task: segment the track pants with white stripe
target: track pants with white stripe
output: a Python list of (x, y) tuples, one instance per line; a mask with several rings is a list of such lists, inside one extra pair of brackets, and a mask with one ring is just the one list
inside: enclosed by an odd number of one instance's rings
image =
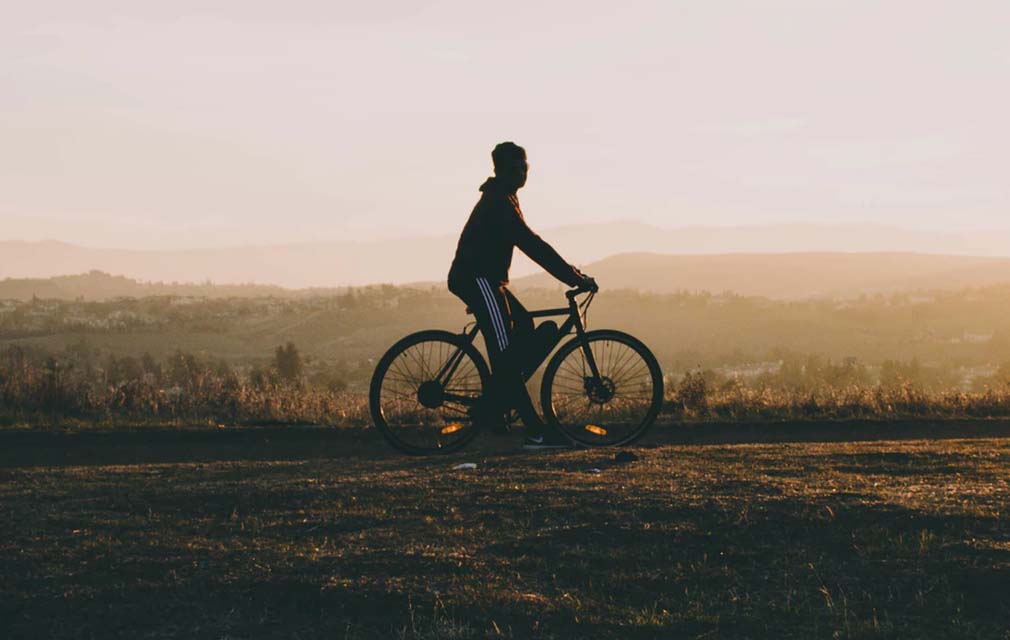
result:
[(474, 314), (485, 343), (492, 370), (492, 379), (486, 397), (490, 407), (491, 415), (503, 415), (507, 409), (515, 408), (528, 429), (537, 432), (542, 428), (542, 423), (532, 403), (521, 374), (522, 349), (529, 344), (528, 337), (533, 333), (533, 322), (527, 310), (507, 288), (492, 280), (478, 276), (453, 278), (449, 282), (450, 291), (462, 299)]

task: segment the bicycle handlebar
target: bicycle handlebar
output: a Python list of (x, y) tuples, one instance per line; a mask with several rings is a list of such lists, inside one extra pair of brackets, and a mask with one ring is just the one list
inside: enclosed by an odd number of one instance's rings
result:
[(576, 296), (585, 293), (595, 293), (598, 291), (598, 287), (584, 287), (580, 286), (575, 288), (568, 290), (565, 294), (568, 299), (571, 300)]

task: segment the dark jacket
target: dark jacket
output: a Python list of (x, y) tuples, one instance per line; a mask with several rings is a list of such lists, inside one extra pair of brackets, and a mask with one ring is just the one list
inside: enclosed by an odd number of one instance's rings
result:
[(493, 176), (480, 187), (482, 195), (472, 212), (461, 234), (449, 274), (450, 283), (481, 276), (502, 285), (507, 285), (514, 246), (518, 248), (557, 279), (570, 286), (576, 286), (582, 279), (581, 273), (567, 262), (545, 241), (528, 227), (524, 219), (516, 194), (501, 185)]

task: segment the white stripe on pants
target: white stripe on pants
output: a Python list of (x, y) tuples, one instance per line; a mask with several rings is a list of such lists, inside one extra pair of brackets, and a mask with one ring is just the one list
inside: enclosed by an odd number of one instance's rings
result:
[(486, 303), (497, 341), (500, 350), (503, 351), (508, 347), (508, 334), (505, 329), (505, 323), (495, 296), (487, 279), (478, 277), (476, 279), (478, 287)]

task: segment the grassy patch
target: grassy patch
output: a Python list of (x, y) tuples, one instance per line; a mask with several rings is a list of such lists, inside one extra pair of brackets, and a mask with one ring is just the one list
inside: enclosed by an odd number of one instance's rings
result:
[[(393, 456), (378, 443), (362, 442), (342, 450), (334, 444), (327, 457), (302, 455), (257, 439), (217, 456), (214, 441), (188, 445), (165, 463), (109, 464), (97, 448), (73, 466), (52, 466), (27, 454), (22, 467), (10, 451), (0, 472), (0, 635), (7, 637), (561, 638), (748, 637), (803, 638), (1006, 638), (1010, 620), (1004, 597), (1010, 587), (1010, 528), (1005, 517), (1010, 491), (1010, 439), (893, 442), (724, 445), (658, 445), (636, 450), (640, 460), (618, 465), (611, 450), (521, 455), (494, 443), (453, 457), (422, 459)], [(460, 461), (476, 461), (477, 471), (453, 471)], [(137, 449), (134, 460), (158, 458)]]

